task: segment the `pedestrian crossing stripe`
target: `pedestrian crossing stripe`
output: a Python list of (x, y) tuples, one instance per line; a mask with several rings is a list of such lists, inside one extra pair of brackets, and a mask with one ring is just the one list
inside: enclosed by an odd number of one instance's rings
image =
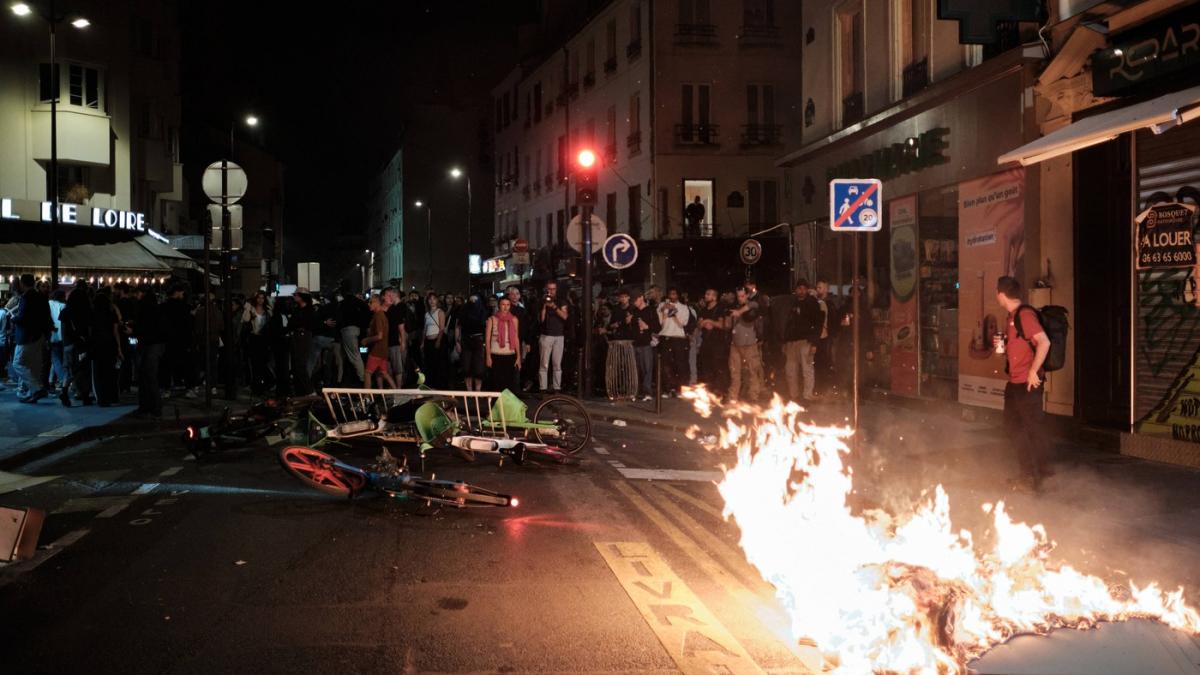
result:
[(686, 674), (699, 673), (763, 673), (744, 648), (650, 545), (644, 542), (594, 542), (596, 547), (614, 575), (681, 672)]

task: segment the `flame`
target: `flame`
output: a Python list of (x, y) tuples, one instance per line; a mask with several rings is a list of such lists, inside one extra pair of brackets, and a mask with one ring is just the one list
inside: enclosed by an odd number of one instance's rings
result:
[[(725, 422), (715, 446), (736, 451), (737, 461), (717, 487), (725, 502), (724, 515), (735, 520), (741, 532), (740, 544), (749, 562), (772, 584), (791, 621), (792, 637), (815, 639), (833, 672), (964, 673), (970, 660), (1019, 633), (1045, 633), (1058, 627), (1090, 628), (1098, 622), (1150, 618), (1189, 633), (1200, 634), (1200, 614), (1185, 603), (1182, 588), (1166, 593), (1155, 584), (1110, 589), (1105, 581), (1049, 559), (1054, 546), (1043, 526), (1014, 522), (1002, 503), (982, 505), (993, 521), (987, 544), (976, 544), (970, 531), (952, 529), (949, 494), (938, 484), (933, 495), (903, 515), (874, 510), (855, 515), (846, 501), (853, 489), (853, 470), (845, 465), (850, 429), (818, 427), (801, 420), (802, 407), (776, 399), (765, 410), (744, 404), (724, 410)], [(684, 393), (706, 418), (721, 405), (701, 387)]]

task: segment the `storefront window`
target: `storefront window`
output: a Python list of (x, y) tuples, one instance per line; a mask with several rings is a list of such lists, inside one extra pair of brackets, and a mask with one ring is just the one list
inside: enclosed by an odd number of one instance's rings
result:
[[(925, 397), (953, 400), (958, 398), (958, 318), (959, 306), (958, 229), (958, 190), (955, 186), (921, 192), (918, 197), (917, 223), (919, 267), (920, 374), (919, 393)], [(984, 306), (969, 308), (982, 314)]]

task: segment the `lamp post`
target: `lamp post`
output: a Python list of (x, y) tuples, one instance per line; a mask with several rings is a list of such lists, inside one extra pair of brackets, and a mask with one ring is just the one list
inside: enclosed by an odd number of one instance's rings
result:
[[(472, 227), (472, 195), (471, 182), (469, 172), (463, 170), (458, 167), (452, 167), (449, 172), (450, 177), (455, 180), (465, 177), (465, 181), (467, 193), (467, 222), (466, 235), (468, 261), (472, 252), (472, 241), (471, 237)], [(470, 277), (468, 273), (468, 294), (470, 291)]]
[[(51, 182), (50, 197), (52, 204), (50, 233), (51, 237), (50, 286), (51, 290), (57, 288), (59, 277), (59, 259), (60, 255), (58, 233), (60, 218), (57, 146), (57, 101), (60, 94), (60, 80), (56, 58), (56, 32), (57, 24), (68, 19), (67, 15), (57, 14), (55, 0), (49, 0), (48, 13), (38, 13), (27, 3), (16, 3), (11, 6), (11, 11), (20, 18), (36, 14), (46, 22), (49, 28), (51, 107), (51, 157), (50, 164)], [(92, 25), (88, 19), (75, 15), (70, 22), (73, 27), (82, 30)]]
[[(223, 292), (223, 312), (229, 312), (232, 304), (232, 290), (230, 281), (231, 269), (231, 220), (228, 183), (228, 161), (221, 175), (222, 182), (221, 191), (221, 215), (222, 249), (221, 265)], [(232, 317), (225, 317), (223, 336), (227, 357), (224, 364), (225, 396), (227, 400), (236, 400), (237, 391), (233, 358), (228, 358), (235, 338)], [(229, 136), (229, 163), (234, 157), (236, 121), (231, 121)], [(255, 115), (248, 115), (243, 119), (246, 126), (257, 127), (259, 120)], [(206, 324), (206, 344), (212, 344), (207, 334), (209, 329)], [(210, 270), (205, 269), (206, 280)]]
[(427, 280), (427, 288), (432, 288), (433, 284), (432, 239), (432, 208), (419, 199), (413, 203), (416, 208), (425, 208), (427, 215), (427, 267), (428, 271)]

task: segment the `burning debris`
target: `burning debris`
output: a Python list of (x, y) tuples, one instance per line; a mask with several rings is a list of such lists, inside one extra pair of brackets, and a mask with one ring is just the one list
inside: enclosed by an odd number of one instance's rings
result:
[[(776, 400), (764, 410), (744, 405), (723, 411), (727, 419), (715, 446), (737, 452), (737, 462), (717, 487), (725, 501), (724, 513), (738, 524), (745, 556), (774, 587), (790, 618), (794, 639), (815, 639), (834, 672), (964, 673), (968, 662), (1019, 633), (1045, 634), (1056, 628), (1093, 628), (1098, 622), (1150, 618), (1189, 633), (1200, 634), (1200, 614), (1184, 602), (1182, 589), (1165, 593), (1155, 584), (1110, 588), (1105, 581), (1049, 559), (1054, 546), (1043, 526), (1013, 522), (1002, 503), (982, 505), (993, 523), (978, 546), (970, 530), (953, 531), (948, 493), (938, 484), (932, 497), (914, 505), (910, 513), (889, 513), (878, 509), (855, 514), (847, 502), (853, 490), (853, 470), (846, 465), (848, 429), (817, 427), (802, 421), (803, 408)], [(702, 388), (684, 394), (706, 418), (719, 408), (718, 401)]]

